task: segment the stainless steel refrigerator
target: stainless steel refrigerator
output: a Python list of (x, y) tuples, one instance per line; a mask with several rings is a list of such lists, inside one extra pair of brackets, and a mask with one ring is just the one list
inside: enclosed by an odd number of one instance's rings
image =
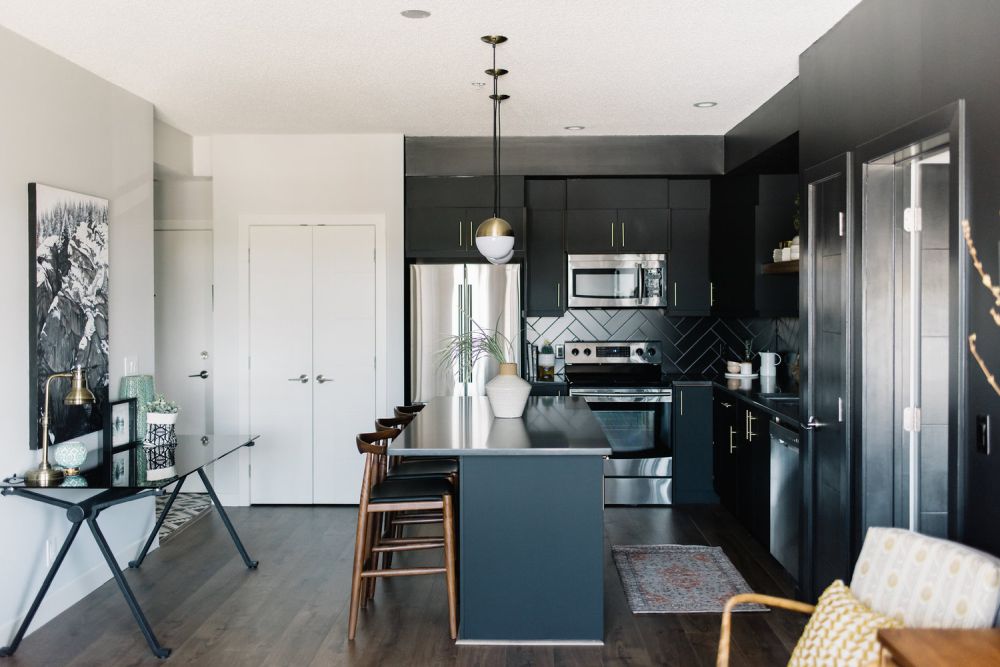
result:
[(491, 359), (483, 358), (468, 372), (441, 364), (441, 353), (448, 336), (469, 332), (476, 324), (486, 330), (496, 328), (513, 343), (513, 360), (521, 366), (521, 265), (459, 264), (415, 264), (410, 266), (410, 396), (413, 401), (426, 401), (438, 396), (485, 396), (485, 383), (498, 374), (498, 364)]

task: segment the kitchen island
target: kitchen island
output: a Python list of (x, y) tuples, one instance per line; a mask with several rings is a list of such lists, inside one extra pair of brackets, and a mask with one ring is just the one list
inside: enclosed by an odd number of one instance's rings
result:
[(445, 397), (432, 399), (388, 449), (391, 456), (432, 456), (459, 458), (458, 522), (459, 548), (459, 643), (603, 643), (603, 459), (612, 452), (601, 426), (583, 400), (575, 397), (530, 397), (522, 419), (495, 419), (485, 397)]

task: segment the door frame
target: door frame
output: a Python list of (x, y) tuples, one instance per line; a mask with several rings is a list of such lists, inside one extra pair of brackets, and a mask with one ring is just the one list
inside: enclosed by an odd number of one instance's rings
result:
[[(854, 282), (855, 228), (852, 152), (848, 151), (804, 170), (800, 197), (805, 213), (805, 224), (799, 231), (804, 252), (800, 268), (800, 280), (804, 287), (800, 289), (800, 312), (804, 321), (800, 327), (800, 348), (803, 352), (800, 379), (803, 394), (800, 406), (800, 423), (805, 425), (814, 411), (814, 386), (809, 374), (815, 363), (815, 338), (812, 327), (814, 306), (816, 249), (812, 241), (815, 222), (810, 212), (810, 187), (844, 175), (845, 252), (843, 293), (845, 302), (845, 406), (844, 425), (846, 457), (842, 489), (848, 489), (847, 495), (841, 499), (841, 513), (848, 517), (847, 530), (840, 536), (845, 549), (850, 549), (848, 561), (855, 552), (852, 540), (856, 518), (853, 500), (855, 451), (852, 434), (854, 384), (852, 380), (853, 374), (855, 322), (853, 286)], [(800, 555), (799, 590), (806, 598), (814, 599), (816, 594), (814, 569), (816, 522), (814, 459), (814, 430), (803, 428), (800, 464), (802, 479), (802, 514), (800, 518), (802, 541)]]
[[(942, 134), (949, 134), (950, 166), (949, 264), (956, 274), (949, 290), (951, 328), (949, 337), (952, 355), (949, 371), (949, 385), (958, 391), (949, 391), (948, 502), (948, 538), (962, 542), (965, 529), (964, 509), (967, 501), (966, 476), (968, 453), (968, 355), (967, 351), (968, 321), (968, 281), (970, 264), (959, 222), (969, 218), (967, 167), (968, 160), (965, 99), (960, 99), (856, 147), (852, 162), (854, 187), (853, 202), (860, 224), (855, 244), (854, 275), (863, 275), (861, 245), (863, 241), (864, 190), (863, 181), (865, 164), (895, 151)], [(867, 525), (893, 525), (892, 511), (875, 521), (869, 521), (865, 500), (868, 479), (864, 472), (868, 468), (862, 439), (863, 433), (861, 378), (853, 378), (855, 403), (852, 407), (855, 413), (852, 435), (858, 453), (855, 457), (855, 502), (858, 510), (851, 555), (857, 558)], [(855, 300), (855, 318), (863, 317), (863, 286), (860, 280), (852, 288)], [(881, 471), (870, 476), (873, 484), (883, 483), (886, 478), (895, 479), (891, 460), (887, 469), (880, 460)], [(863, 346), (857, 345), (853, 360), (857, 368), (863, 368)]]
[[(249, 359), (250, 312), (249, 273), (250, 228), (254, 226), (373, 226), (375, 230), (375, 311), (376, 355), (375, 384), (376, 410), (389, 415), (388, 408), (387, 289), (388, 283), (386, 253), (386, 215), (382, 213), (335, 213), (331, 214), (244, 214), (238, 217), (237, 256), (246, 259), (238, 261), (238, 327), (237, 360)], [(250, 431), (250, 379), (249, 364), (238, 363), (238, 422), (245, 433)], [(250, 451), (244, 447), (240, 452), (240, 473), (238, 481), (239, 503), (243, 505), (250, 505)]]

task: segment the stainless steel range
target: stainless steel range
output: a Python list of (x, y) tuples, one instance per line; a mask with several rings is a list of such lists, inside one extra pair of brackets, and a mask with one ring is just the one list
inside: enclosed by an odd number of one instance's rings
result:
[(570, 386), (569, 394), (584, 398), (604, 429), (614, 454), (605, 463), (605, 503), (610, 505), (671, 504), (672, 450), (670, 427), (671, 417), (672, 389), (662, 376), (662, 350), (659, 341), (618, 341), (596, 342), (577, 341), (566, 343), (565, 375)]

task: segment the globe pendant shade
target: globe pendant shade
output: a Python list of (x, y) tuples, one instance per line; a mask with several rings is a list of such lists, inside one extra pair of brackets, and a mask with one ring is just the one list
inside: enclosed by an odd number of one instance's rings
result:
[(513, 255), (513, 249), (504, 256), (500, 258), (494, 258), (488, 257), (486, 258), (491, 264), (498, 265), (506, 264), (512, 259)]
[(480, 224), (476, 233), (476, 245), (479, 252), (489, 260), (502, 260), (498, 263), (504, 263), (509, 260), (512, 255), (514, 240), (513, 230), (507, 221), (498, 217), (491, 217)]

